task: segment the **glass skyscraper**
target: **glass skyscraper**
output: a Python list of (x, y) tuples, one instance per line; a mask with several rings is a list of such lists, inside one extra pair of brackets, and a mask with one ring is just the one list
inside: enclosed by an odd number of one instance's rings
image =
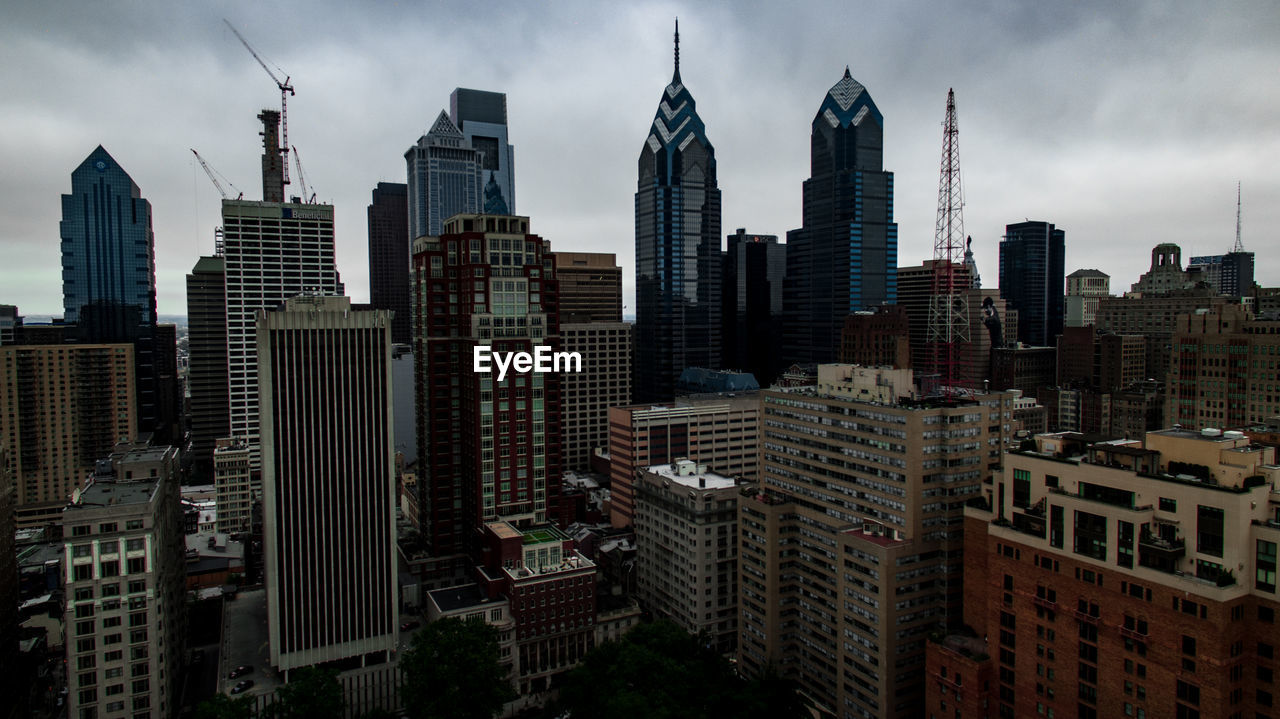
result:
[(638, 188), (635, 197), (636, 237), (636, 295), (637, 309), (634, 396), (636, 402), (667, 401), (674, 396), (674, 384), (685, 367), (720, 368), (721, 196), (717, 185), (715, 156), (693, 98), (679, 76), (678, 34), (675, 71), (671, 82), (665, 89), (639, 159)]
[(478, 212), (482, 206), (484, 182), (482, 170), (483, 154), (472, 147), (467, 138), (443, 110), (429, 132), (421, 137), (415, 145), (406, 151), (408, 217), (410, 238), (440, 235), (445, 220), (456, 214)]
[(792, 362), (831, 362), (835, 359), (845, 317), (850, 313), (896, 302), (897, 226), (893, 219), (893, 173), (883, 170), (883, 117), (867, 91), (846, 69), (843, 77), (826, 94), (811, 125), (811, 177), (803, 184), (803, 227), (787, 234), (787, 280), (784, 296), (787, 318), (785, 355)]
[(1038, 220), (1006, 225), (1006, 233), (999, 246), (999, 286), (1001, 298), (1018, 311), (1017, 339), (1024, 344), (1041, 347), (1055, 345), (1057, 336), (1062, 333), (1065, 313), (1065, 233), (1050, 223)]
[(155, 255), (150, 202), (141, 197), (140, 188), (100, 144), (72, 173), (72, 193), (62, 195), (62, 220), (60, 225), (64, 310), (66, 323), (90, 323), (95, 325), (95, 335), (107, 335), (117, 339), (132, 338), (138, 325), (156, 323)]

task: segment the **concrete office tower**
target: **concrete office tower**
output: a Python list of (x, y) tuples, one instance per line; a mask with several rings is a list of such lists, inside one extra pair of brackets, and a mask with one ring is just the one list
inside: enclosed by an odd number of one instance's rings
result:
[(758, 393), (734, 393), (717, 395), (681, 398), (667, 405), (636, 405), (609, 408), (609, 433), (611, 520), (614, 527), (631, 526), (634, 514), (634, 483), (638, 471), (650, 466), (669, 463), (681, 458), (688, 458), (724, 476), (757, 479), (759, 466), (760, 400)]
[(1038, 220), (1006, 225), (1006, 232), (999, 246), (1000, 259), (999, 282), (1000, 295), (1018, 314), (1017, 340), (1025, 344), (1038, 347), (1052, 346), (1062, 329), (1065, 312), (1064, 292), (1065, 232), (1046, 222)]
[(65, 608), (68, 716), (168, 718), (178, 713), (185, 655), (185, 548), (179, 496), (179, 451), (177, 447), (122, 444), (96, 467), (85, 486), (80, 488), (62, 515)]
[(516, 371), (511, 367), (500, 381), (498, 371), (475, 372), (474, 347), (487, 347), (492, 352), (534, 352), (537, 345), (561, 351), (557, 285), (548, 242), (531, 233), (527, 216), (456, 215), (445, 223), (444, 235), (415, 239), (413, 265), (417, 304), (414, 349), (417, 371), (419, 485), (422, 534), (433, 560), (424, 570), (429, 589), (458, 583), (457, 573), (475, 567), (471, 560), (457, 559), (476, 547), (481, 528), (489, 521), (506, 521), (521, 527), (558, 520), (559, 480), (562, 468), (561, 424), (562, 376), (559, 372)]
[(1164, 381), (1169, 370), (1173, 335), (1178, 316), (1231, 304), (1231, 300), (1220, 296), (1210, 287), (1191, 288), (1105, 298), (1100, 301), (1096, 317), (1096, 330), (1118, 334), (1139, 334), (1146, 337), (1146, 359), (1145, 378)]
[(1189, 428), (1243, 428), (1264, 423), (1268, 418), (1280, 416), (1280, 391), (1277, 384), (1280, 373), (1280, 320), (1255, 318), (1241, 305), (1224, 305), (1200, 313), (1179, 315), (1172, 340), (1174, 348), (1167, 384), (1166, 426), (1180, 425)]
[(384, 309), (394, 312), (392, 323), (392, 341), (396, 344), (408, 344), (411, 340), (411, 305), (409, 279), (410, 238), (408, 228), (407, 184), (379, 182), (372, 192), (372, 201), (367, 210), (370, 304), (375, 309)]
[(790, 363), (831, 362), (837, 355), (844, 319), (849, 313), (897, 301), (897, 225), (893, 219), (894, 175), (883, 168), (884, 119), (865, 87), (853, 79), (847, 67), (843, 76), (825, 95), (813, 120), (811, 134), (811, 174), (803, 189), (803, 227), (788, 233), (785, 303), (787, 315), (785, 352)]
[(134, 331), (138, 324), (156, 324), (155, 255), (150, 202), (142, 198), (139, 187), (102, 146), (98, 146), (72, 173), (72, 193), (62, 196), (63, 218), (61, 222), (64, 319), (69, 324), (88, 322), (98, 325), (100, 332), (123, 337)]
[(224, 200), (222, 207), (226, 271), (227, 342), (229, 365), (230, 432), (233, 438), (257, 446), (259, 434), (259, 407), (255, 313), (260, 310), (276, 308), (288, 298), (304, 293), (342, 295), (343, 288), (334, 260), (334, 209), (332, 205), (282, 203)]
[(639, 594), (647, 609), (660, 617), (668, 618), (694, 634), (704, 634), (719, 653), (732, 653), (736, 646), (738, 604), (737, 529), (738, 480), (707, 471), (707, 467), (683, 458), (670, 464), (649, 467), (638, 474), (635, 486), (636, 571)]
[(506, 209), (501, 213), (512, 215), (516, 214), (514, 175), (514, 147), (509, 143), (506, 94), (465, 88), (456, 88), (450, 95), (450, 119), (462, 133), (471, 147), (481, 153), (481, 165), (482, 177), (487, 182), (491, 179), (501, 191), (501, 197)]
[(216, 528), (219, 533), (246, 533), (251, 530), (252, 506), (253, 500), (262, 485), (251, 466), (252, 452), (249, 446), (232, 438), (217, 439), (212, 458), (212, 476), (215, 489)]
[(569, 323), (622, 322), (622, 269), (617, 263), (615, 253), (553, 252), (554, 269), (560, 284), (560, 309), (562, 322)]
[(675, 395), (675, 384), (685, 367), (721, 368), (721, 255), (720, 251), (721, 199), (717, 181), (715, 154), (692, 96), (680, 78), (677, 31), (675, 72), (664, 91), (639, 159), (638, 187), (635, 197), (636, 238), (636, 357), (633, 392), (637, 402), (670, 401)]
[(395, 562), (395, 480), (392, 440), (390, 315), (386, 310), (353, 311), (348, 297), (303, 296), (288, 300), (281, 311), (258, 311), (257, 338), (264, 431), (262, 450), (265, 573), (268, 605), (268, 635), (272, 665), (280, 671), (348, 659), (364, 666), (390, 661), (398, 636), (398, 605)]
[(230, 429), (230, 408), (228, 394), (228, 369), (225, 259), (221, 256), (206, 256), (200, 258), (187, 278), (188, 356), (187, 386), (190, 399), (189, 403), (191, 450), (193, 457), (193, 474), (197, 479), (206, 480), (212, 476), (214, 447), (217, 440), (228, 436)]
[(588, 472), (594, 450), (607, 448), (609, 443), (609, 408), (631, 404), (631, 368), (633, 325), (620, 322), (561, 323), (562, 351), (579, 353), (582, 358), (582, 372), (565, 374), (562, 379), (564, 470)]
[(962, 593), (962, 508), (967, 500), (980, 496), (1012, 434), (1013, 394), (997, 392), (951, 401), (910, 398), (912, 371), (820, 364), (816, 387), (764, 391), (760, 491), (739, 498), (741, 624), (738, 655), (741, 670), (755, 676), (771, 666), (783, 666), (824, 716), (922, 717), (924, 649), (928, 635), (940, 626), (959, 624)]
[(1094, 324), (1098, 305), (1103, 297), (1110, 297), (1109, 276), (1097, 269), (1082, 269), (1069, 274), (1066, 279), (1065, 314), (1064, 326), (1069, 327), (1080, 327)]
[(782, 348), (783, 300), (787, 246), (778, 243), (775, 235), (747, 234), (744, 228), (739, 228), (734, 234), (728, 235), (723, 270), (722, 366), (751, 373), (761, 386), (768, 386), (783, 370)]
[(1217, 255), (1192, 257), (1187, 268), (1188, 275), (1208, 283), (1221, 295), (1237, 297), (1251, 294), (1254, 286), (1254, 253), (1241, 251)]
[(133, 344), (64, 344), (59, 337), (53, 344), (29, 345), (7, 345), (0, 348), (0, 439), (9, 452), (10, 468), (17, 482), (17, 526), (34, 527), (57, 522), (68, 498), (102, 457), (109, 455), (117, 442), (135, 437), (138, 431), (135, 391), (134, 350)]
[(456, 214), (479, 212), (483, 205), (485, 179), (482, 173), (484, 155), (470, 145), (467, 138), (443, 110), (438, 116), (431, 129), (406, 151), (408, 224), (410, 238), (441, 235), (445, 221)]
[(841, 336), (839, 363), (869, 366), (885, 366), (901, 369), (911, 369), (909, 320), (905, 309), (900, 305), (885, 305), (872, 310), (862, 310), (846, 316)]
[(962, 716), (1157, 717), (1253, 717), (1273, 713), (1277, 646), (1276, 548), (1280, 540), (1271, 497), (1280, 475), (1274, 448), (1253, 445), (1241, 434), (1171, 429), (1147, 433), (1145, 439), (1087, 444), (1069, 435), (1036, 436), (1034, 449), (1006, 454), (993, 505), (965, 507), (965, 622), (977, 635), (964, 643), (931, 643), (925, 715), (952, 716), (961, 698), (987, 709)]

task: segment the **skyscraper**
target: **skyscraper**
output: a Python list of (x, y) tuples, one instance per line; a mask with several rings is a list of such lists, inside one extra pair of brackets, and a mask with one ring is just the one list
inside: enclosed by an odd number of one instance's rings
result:
[(441, 235), (444, 221), (455, 214), (479, 212), (483, 205), (485, 179), (482, 173), (484, 159), (481, 153), (472, 147), (464, 134), (443, 110), (438, 116), (431, 129), (406, 151), (407, 178), (408, 227), (411, 238)]
[(504, 214), (514, 215), (516, 211), (514, 176), (514, 147), (509, 143), (506, 94), (502, 93), (463, 88), (456, 88), (450, 96), (450, 118), (466, 138), (470, 146), (481, 153), (481, 170), (485, 180), (494, 182), (501, 191), (501, 196), (506, 206)]
[(419, 474), (421, 531), (435, 561), (425, 569), (427, 585), (446, 586), (458, 565), (450, 559), (476, 548), (483, 525), (503, 520), (521, 528), (557, 519), (559, 480), (562, 466), (560, 374), (510, 370), (500, 380), (498, 371), (475, 371), (474, 348), (487, 347), (493, 352), (534, 352), (536, 344), (560, 350), (558, 287), (547, 242), (530, 232), (528, 217), (462, 214), (447, 220), (441, 237), (422, 237), (414, 241), (415, 324), (414, 347), (417, 374)]
[(836, 355), (846, 314), (897, 301), (897, 226), (893, 219), (894, 174), (883, 169), (884, 118), (864, 86), (853, 79), (847, 67), (843, 76), (826, 94), (811, 125), (811, 176), (803, 185), (803, 226), (787, 234), (787, 278), (784, 301), (788, 315), (785, 348), (788, 362), (830, 362)]
[(191, 449), (194, 473), (205, 480), (212, 476), (214, 447), (217, 440), (229, 436), (228, 366), (225, 283), (225, 259), (221, 256), (206, 256), (200, 258), (186, 279), (188, 328), (188, 378)]
[[(333, 205), (234, 200), (222, 200), (224, 238), (226, 318), (229, 377), (230, 431), (233, 437), (256, 448), (259, 435), (259, 393), (257, 370), (256, 311), (276, 308), (287, 299), (302, 294), (343, 295), (343, 288), (335, 263)], [(273, 147), (274, 130), (272, 123), (279, 113), (264, 112), (264, 186), (272, 196), (280, 179), (265, 159), (279, 152)], [(258, 459), (255, 448), (255, 467)]]
[(1018, 313), (1017, 340), (1025, 344), (1042, 347), (1054, 345), (1057, 336), (1062, 333), (1065, 313), (1065, 233), (1051, 223), (1039, 221), (1027, 221), (1006, 226), (1006, 233), (999, 246), (999, 282), (1000, 294)]
[(636, 237), (636, 354), (634, 394), (637, 401), (661, 401), (673, 398), (675, 383), (685, 367), (720, 368), (721, 274), (720, 232), (721, 224), (721, 199), (716, 177), (715, 155), (692, 96), (680, 78), (677, 25), (674, 75), (665, 89), (640, 156), (638, 187), (635, 197)]
[(72, 173), (72, 193), (62, 196), (63, 218), (61, 222), (64, 318), (67, 323), (91, 321), (102, 326), (104, 330), (121, 338), (140, 324), (154, 324), (156, 320), (155, 260), (151, 204), (141, 196), (140, 188), (100, 144)]
[(722, 333), (722, 363), (725, 367), (737, 369), (753, 374), (760, 386), (767, 386), (782, 370), (782, 353), (783, 299), (787, 246), (778, 243), (775, 235), (747, 234), (744, 228), (739, 228), (734, 234), (728, 235), (722, 275), (723, 317)]
[(379, 182), (372, 192), (372, 201), (368, 208), (368, 236), (370, 303), (373, 308), (391, 310), (394, 314), (392, 321), (392, 341), (396, 344), (408, 344), (411, 340), (411, 331), (409, 273), (410, 239), (408, 228), (407, 184)]
[(271, 663), (279, 672), (339, 660), (379, 663), (388, 661), (398, 638), (398, 605), (395, 564), (395, 484), (392, 437), (390, 316), (387, 311), (353, 311), (346, 297), (303, 296), (288, 300), (281, 311), (258, 311), (256, 332), (264, 434), (262, 447), (264, 540)]

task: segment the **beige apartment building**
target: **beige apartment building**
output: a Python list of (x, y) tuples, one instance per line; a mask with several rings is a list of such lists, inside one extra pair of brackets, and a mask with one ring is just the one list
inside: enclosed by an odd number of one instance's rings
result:
[(959, 623), (962, 592), (962, 512), (965, 502), (981, 496), (1014, 432), (1013, 393), (997, 392), (947, 400), (912, 396), (911, 371), (822, 364), (816, 387), (763, 391), (761, 481), (757, 492), (739, 498), (740, 669), (754, 675), (776, 665), (795, 678), (822, 716), (908, 718), (922, 715), (925, 638), (940, 625)]
[(134, 346), (129, 344), (0, 345), (0, 440), (8, 450), (17, 489), (17, 527), (24, 528), (56, 523), (69, 497), (93, 469), (96, 461), (110, 455), (117, 442), (133, 439), (137, 431), (137, 407), (135, 399)]
[(631, 379), (632, 325), (627, 323), (594, 321), (586, 323), (564, 323), (560, 325), (562, 351), (579, 353), (582, 359), (582, 371), (563, 373), (562, 378), (562, 443), (565, 469), (572, 471), (589, 471), (591, 458), (595, 450), (608, 447), (609, 407), (629, 405), (631, 401)]
[(1178, 317), (1173, 336), (1173, 347), (1165, 408), (1167, 426), (1178, 424), (1188, 428), (1238, 428), (1262, 424), (1267, 418), (1280, 415), (1280, 319), (1255, 319), (1246, 307), (1238, 305), (1223, 305)]
[(215, 441), (215, 448), (213, 452), (213, 466), (217, 531), (223, 533), (238, 533), (250, 531), (252, 502), (261, 492), (261, 481), (253, 481), (256, 473), (251, 467), (251, 448), (247, 443), (231, 438), (223, 438)]

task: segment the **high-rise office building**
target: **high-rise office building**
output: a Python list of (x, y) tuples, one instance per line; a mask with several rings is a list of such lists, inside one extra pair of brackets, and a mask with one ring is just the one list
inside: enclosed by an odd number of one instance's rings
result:
[(1226, 305), (1232, 302), (1207, 286), (1161, 292), (1143, 292), (1137, 295), (1101, 298), (1095, 320), (1098, 331), (1120, 334), (1137, 334), (1146, 337), (1146, 359), (1145, 378), (1164, 381), (1169, 370), (1173, 336), (1179, 316)]
[(616, 255), (611, 253), (553, 252), (553, 259), (560, 290), (560, 308), (562, 322), (569, 323), (622, 322), (622, 268), (617, 264)]
[(94, 322), (103, 332), (123, 337), (134, 331), (138, 324), (154, 324), (156, 320), (155, 257), (150, 203), (142, 197), (139, 187), (100, 144), (72, 173), (72, 193), (62, 196), (63, 218), (61, 222), (64, 319), (67, 323)]
[(865, 366), (887, 366), (900, 369), (911, 368), (909, 320), (905, 309), (900, 305), (885, 305), (872, 310), (858, 311), (847, 316), (841, 336), (839, 359), (841, 364), (857, 364)]
[(0, 305), (0, 345), (12, 344), (16, 342), (18, 330), (22, 327), (22, 316), (18, 313), (18, 307), (11, 305)]
[(464, 134), (445, 112), (441, 111), (430, 130), (406, 151), (408, 227), (410, 237), (440, 236), (445, 220), (457, 213), (478, 213), (483, 206), (485, 179), (482, 173), (483, 154), (471, 146)]
[(395, 485), (392, 432), (390, 315), (386, 310), (353, 311), (348, 297), (303, 296), (288, 300), (281, 311), (257, 311), (257, 341), (263, 424), (262, 446), (264, 551), (271, 664), (281, 672), (338, 660), (357, 660), (363, 665), (388, 662), (397, 645), (399, 605), (396, 580)]
[(0, 666), (14, 668), (0, 676), (0, 688), (8, 699), (9, 709), (0, 708), (0, 716), (9, 719), (23, 715), (26, 710), (28, 688), (20, 684), (22, 673), (16, 671), (19, 654), (19, 580), (15, 541), (16, 485), (8, 464), (8, 449), (0, 445)]
[[(450, 95), (450, 119), (464, 135), (472, 148), (481, 153), (481, 168), (484, 182), (494, 184), (501, 191), (500, 196), (505, 207), (501, 214), (516, 215), (514, 175), (514, 147), (509, 143), (506, 94), (465, 88), (456, 88)], [(490, 200), (494, 197), (491, 191), (486, 190)], [(494, 213), (485, 205), (485, 213)]]
[(1006, 233), (999, 246), (999, 293), (1018, 313), (1017, 340), (1025, 344), (1038, 347), (1053, 346), (1063, 327), (1065, 312), (1064, 288), (1065, 232), (1050, 223), (1037, 221), (1006, 225)]
[(408, 344), (411, 340), (409, 270), (410, 242), (408, 223), (407, 184), (379, 182), (372, 192), (372, 200), (367, 210), (368, 220), (368, 240), (370, 303), (373, 308), (391, 310), (394, 314), (392, 321), (392, 341), (396, 344)]
[(1280, 416), (1280, 390), (1276, 381), (1280, 374), (1280, 319), (1254, 318), (1246, 308), (1238, 305), (1223, 305), (1205, 311), (1179, 315), (1172, 338), (1173, 351), (1167, 385), (1166, 426), (1180, 425), (1189, 428), (1243, 428), (1264, 423), (1268, 418)]
[(427, 578), (427, 585), (448, 586), (448, 559), (476, 548), (483, 525), (500, 520), (522, 527), (558, 519), (558, 480), (562, 469), (561, 440), (562, 376), (557, 372), (517, 371), (511, 367), (500, 380), (498, 370), (475, 371), (475, 351), (534, 353), (537, 345), (560, 351), (558, 288), (548, 242), (530, 232), (528, 217), (463, 214), (446, 221), (443, 235), (415, 239), (413, 265), (416, 301), (414, 343), (417, 373), (420, 517), (422, 533), (432, 555), (440, 561), (425, 570), (429, 575), (440, 570), (438, 579)]
[(722, 277), (723, 301), (724, 305), (721, 335), (722, 343), (722, 366), (752, 373), (761, 386), (768, 386), (783, 369), (782, 348), (783, 300), (787, 245), (778, 243), (775, 235), (747, 234), (744, 228), (739, 228), (734, 234), (728, 235)]
[(789, 362), (831, 362), (837, 355), (844, 319), (849, 313), (897, 301), (897, 225), (893, 219), (894, 175), (883, 168), (884, 119), (865, 87), (853, 79), (847, 67), (843, 77), (826, 93), (811, 124), (811, 176), (803, 185), (803, 227), (788, 233), (786, 288), (784, 295), (787, 315), (785, 351)]
[(633, 391), (637, 401), (668, 401), (675, 396), (675, 383), (685, 367), (721, 368), (721, 277), (721, 198), (717, 180), (715, 154), (691, 94), (680, 78), (677, 32), (675, 70), (671, 82), (664, 90), (639, 159), (639, 177), (635, 196), (636, 240), (636, 356)]
[(1108, 275), (1096, 269), (1079, 269), (1066, 277), (1065, 314), (1064, 327), (1080, 327), (1094, 324), (1098, 305), (1102, 298), (1110, 296)]
[(1088, 443), (1070, 435), (1040, 435), (1031, 448), (1006, 454), (993, 502), (964, 508), (965, 621), (975, 636), (930, 642), (924, 716), (1005, 717), (1253, 717), (1273, 715), (1278, 665), (1276, 550), (1280, 537), (1270, 496), (1280, 476), (1274, 448), (1253, 444), (1242, 434), (1171, 429), (1146, 433), (1145, 439)]
[(672, 463), (649, 467), (638, 473), (635, 485), (635, 519), (637, 588), (645, 607), (656, 616), (670, 619), (691, 633), (706, 637), (709, 644), (726, 655), (736, 648), (738, 601), (737, 507), (740, 481), (708, 471), (706, 467), (685, 458)]
[(1222, 295), (1233, 296), (1249, 295), (1253, 291), (1254, 281), (1254, 252), (1235, 251), (1220, 255), (1192, 257), (1187, 268), (1188, 274), (1208, 283)]
[(177, 447), (123, 444), (97, 465), (90, 479), (76, 494), (62, 514), (64, 579), (66, 590), (65, 611), (68, 716), (168, 718), (178, 714), (186, 632), (185, 601), (185, 552), (179, 494), (179, 451)]
[(51, 344), (19, 344), (0, 347), (0, 439), (9, 451), (10, 467), (17, 484), (18, 526), (27, 528), (56, 522), (69, 497), (101, 458), (110, 454), (117, 442), (134, 438), (138, 432), (133, 344), (66, 344), (59, 333), (52, 333)]
[(912, 371), (820, 364), (817, 387), (764, 390), (760, 491), (739, 498), (740, 592), (739, 667), (750, 676), (782, 666), (824, 717), (922, 717), (924, 649), (928, 636), (940, 626), (959, 624), (962, 593), (962, 508), (967, 500), (979, 496), (1012, 433), (1013, 394), (1000, 391), (958, 401), (912, 399)]
[(196, 478), (207, 479), (212, 476), (214, 447), (217, 440), (228, 436), (230, 429), (230, 412), (228, 394), (228, 370), (225, 259), (221, 256), (206, 256), (200, 258), (186, 278), (188, 331), (188, 359), (187, 386), (190, 399), (189, 405), (192, 469)]
[(260, 485), (260, 471), (252, 468), (252, 451), (248, 445), (233, 438), (225, 437), (217, 440), (212, 455), (212, 481), (215, 489), (216, 531), (224, 533), (246, 533), (252, 529), (252, 507), (255, 494)]
[(649, 466), (670, 463), (681, 458), (690, 459), (723, 476), (756, 479), (759, 471), (760, 401), (758, 393), (735, 393), (682, 399), (667, 405), (636, 405), (609, 408), (609, 453), (610, 461), (611, 521), (614, 527), (631, 526), (634, 514), (634, 483), (638, 472)]

